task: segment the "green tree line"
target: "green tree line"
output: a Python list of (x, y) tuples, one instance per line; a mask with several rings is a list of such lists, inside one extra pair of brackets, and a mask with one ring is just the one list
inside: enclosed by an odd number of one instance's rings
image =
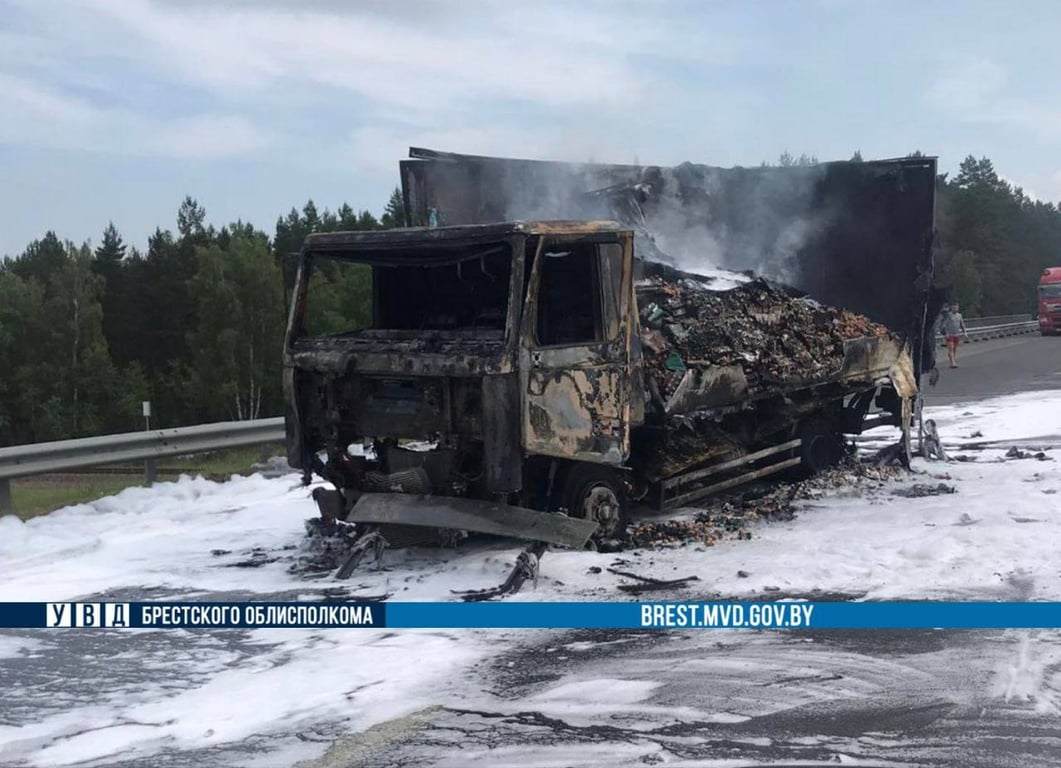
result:
[[(401, 194), (395, 189), (381, 217), (343, 205), (335, 211), (319, 210), (312, 201), (278, 218), (273, 236), (240, 220), (217, 229), (206, 223), (206, 211), (194, 198), (185, 198), (176, 215), (176, 231), (156, 228), (143, 252), (126, 244), (113, 222), (104, 229), (99, 245), (76, 244), (50, 231), (14, 258), (0, 262), (0, 446), (141, 429), (141, 400), (153, 403), (152, 426), (164, 427), (220, 420), (257, 418), (282, 414), (281, 346), (296, 255), (308, 233), (400, 227), (403, 220)], [(356, 302), (346, 318), (331, 318), (332, 322), (363, 321), (370, 289), (367, 271), (354, 272), (343, 285), (328, 286), (338, 292), (332, 314)]]
[(960, 301), (965, 316), (1016, 314), (1033, 314), (1036, 310), (1037, 282), (1044, 268), (1061, 265), (1061, 210), (1053, 203), (1034, 199), (999, 176), (990, 160), (985, 157), (978, 159), (970, 155), (963, 160), (956, 175), (950, 180), (945, 173), (938, 178), (936, 222), (939, 245), (936, 256), (936, 282), (949, 290), (952, 299)]

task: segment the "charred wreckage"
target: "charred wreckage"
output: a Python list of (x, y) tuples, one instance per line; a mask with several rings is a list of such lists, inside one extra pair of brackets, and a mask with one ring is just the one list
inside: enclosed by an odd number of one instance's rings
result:
[[(847, 436), (877, 425), (899, 426), (904, 437), (898, 455), (906, 455), (921, 371), (933, 368), (930, 322), (935, 159), (826, 164), (809, 169), (721, 169), (689, 165), (663, 170), (484, 158), (414, 150), (402, 167), (408, 229), (309, 235), (299, 256), (284, 357), (288, 462), (310, 479), (316, 473), (335, 487), (313, 491), (321, 514), (317, 531), (343, 541), (338, 576), (347, 576), (365, 555), (403, 544), (454, 540), (469, 530), (531, 541), (503, 586), (466, 595), (471, 600), (511, 592), (536, 575), (537, 561), (548, 545), (608, 547), (623, 536), (631, 503), (671, 509), (755, 479), (788, 470), (816, 471), (840, 461)], [(313, 329), (314, 303), (329, 300), (345, 269), (370, 273), (372, 312), (368, 326), (320, 334)], [(669, 233), (653, 225), (678, 218), (683, 229), (710, 232), (715, 262), (746, 271), (698, 274), (677, 268), (665, 248)], [(793, 222), (807, 235), (793, 245)]]

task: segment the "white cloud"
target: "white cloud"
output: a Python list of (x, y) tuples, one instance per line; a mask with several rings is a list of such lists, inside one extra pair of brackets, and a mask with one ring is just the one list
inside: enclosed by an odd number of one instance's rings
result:
[(325, 86), (354, 94), (388, 115), (423, 124), (441, 112), (451, 115), (489, 99), (553, 108), (596, 106), (628, 110), (633, 102), (659, 91), (659, 81), (635, 57), (663, 56), (701, 66), (731, 62), (742, 44), (733, 36), (700, 32), (683, 46), (681, 24), (655, 8), (638, 4), (577, 5), (556, 3), (470, 3), (454, 12), (453, 22), (426, 24), (402, 14), (384, 15), (349, 4), (344, 11), (249, 6), (245, 4), (165, 5), (149, 0), (77, 0), (82, 7), (132, 33), (132, 39), (116, 36), (117, 49), (140, 45), (140, 55), (184, 82), (196, 83), (233, 99), (267, 98), (271, 90)]
[(989, 59), (968, 59), (947, 63), (939, 72), (927, 91), (928, 103), (961, 122), (1007, 126), (1032, 135), (1043, 142), (1061, 138), (1061, 109), (1050, 94), (1049, 101), (1034, 100), (1018, 94), (1018, 88), (1011, 84), (1005, 69)]
[(54, 147), (129, 154), (186, 157), (213, 157), (245, 153), (266, 146), (270, 140), (267, 134), (239, 116), (199, 114), (173, 119), (143, 115), (122, 109), (96, 107), (85, 99), (60, 94), (27, 80), (0, 73), (0, 109), (6, 117), (0, 124), (0, 143), (24, 143)]
[(203, 115), (179, 120), (169, 125), (158, 126), (155, 134), (146, 145), (162, 154), (180, 157), (217, 157), (244, 154), (270, 145), (270, 136), (241, 117), (221, 115)]
[[(270, 124), (279, 142), (293, 147), (317, 135), (351, 135), (354, 160), (376, 167), (385, 157), (392, 172), (395, 154), (385, 149), (419, 143), (475, 152), (630, 160), (639, 147), (618, 139), (624, 129), (636, 140), (653, 133), (648, 115), (665, 115), (689, 100), (681, 85), (659, 77), (645, 61), (683, 63), (690, 72), (729, 64), (746, 43), (720, 30), (692, 34), (659, 6), (637, 3), (473, 3), (426, 7), (322, 3), (162, 2), (155, 0), (71, 0), (60, 15), (38, 3), (21, 0), (21, 8), (35, 25), (21, 36), (8, 33), (15, 50), (33, 50), (44, 39), (57, 56), (35, 58), (29, 72), (19, 70), (18, 57), (0, 53), (0, 71), (19, 71), (20, 84), (57, 103), (31, 111), (43, 130), (28, 123), (21, 135), (27, 141), (90, 148), (93, 141), (127, 150), (179, 155), (214, 156), (251, 151), (269, 143), (258, 124)], [(167, 85), (196, 104), (224, 103), (224, 115), (182, 115), (175, 126), (155, 115), (159, 98), (170, 113), (182, 105), (165, 103)], [(106, 94), (127, 104), (122, 110), (108, 109), (67, 93)], [(124, 138), (117, 143), (100, 131), (68, 136), (101, 121), (113, 126)], [(296, 135), (291, 122), (317, 120), (310, 137)], [(70, 108), (86, 112), (73, 120), (61, 117)], [(142, 87), (127, 91), (130, 79)], [(66, 126), (52, 130), (49, 119)], [(701, 88), (699, 99), (711, 99)]]
[(1033, 188), (1017, 179), (1003, 174), (997, 174), (1000, 180), (1008, 184), (1015, 189), (1021, 189), (1025, 197), (1029, 198), (1033, 201), (1039, 201), (1043, 199)]
[(1061, 201), (1061, 170), (1058, 170), (1051, 175), (1046, 183), (1046, 190), (1048, 193), (1048, 198), (1057, 201)]
[(346, 90), (379, 105), (399, 110), (451, 109), (478, 98), (511, 98), (551, 106), (614, 101), (650, 87), (648, 80), (625, 62), (626, 41), (602, 39), (602, 34), (582, 36), (597, 23), (572, 9), (567, 19), (554, 25), (521, 10), (511, 12), (503, 5), (491, 6), (478, 26), (459, 30), (430, 28), (363, 12), (334, 13), (239, 6), (165, 6), (146, 0), (83, 0), (82, 5), (120, 24), (148, 46), (144, 53), (180, 77), (227, 94), (261, 94), (276, 86), (318, 84)]
[(941, 70), (929, 89), (929, 97), (934, 105), (943, 109), (960, 113), (974, 112), (983, 109), (985, 105), (996, 99), (1006, 82), (1006, 72), (999, 66), (988, 59), (972, 59), (952, 63)]
[(84, 100), (57, 95), (26, 80), (0, 73), (0, 104), (4, 105), (6, 119), (0, 122), (0, 130), (16, 135), (28, 133), (34, 121), (51, 121), (57, 124), (84, 127), (96, 121), (99, 115), (98, 111)]
[(393, 174), (397, 160), (407, 157), (409, 147), (414, 146), (464, 153), (486, 155), (516, 156), (527, 159), (543, 159), (576, 162), (603, 160), (632, 163), (636, 158), (624, 154), (621, 146), (609, 142), (606, 136), (591, 142), (584, 138), (562, 131), (542, 131), (532, 127), (495, 126), (487, 124), (469, 127), (435, 130), (429, 128), (367, 126), (352, 131), (347, 149), (352, 166), (367, 172)]

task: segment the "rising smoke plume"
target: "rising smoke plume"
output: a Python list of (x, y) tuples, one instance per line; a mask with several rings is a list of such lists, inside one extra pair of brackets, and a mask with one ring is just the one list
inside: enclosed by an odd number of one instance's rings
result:
[(444, 211), (446, 223), (465, 223), (489, 221), (612, 218), (636, 230), (639, 257), (664, 262), (686, 271), (720, 278), (720, 271), (748, 272), (799, 287), (805, 281), (799, 255), (813, 239), (825, 231), (833, 214), (827, 207), (815, 206), (815, 191), (825, 171), (816, 166), (787, 169), (722, 169), (688, 163), (672, 168), (598, 165), (506, 160), (502, 164), (480, 163), (471, 174), (468, 169), (441, 164), (437, 170), (451, 178), (431, 184), (433, 188), (477, 190), (461, 199), (451, 194)]

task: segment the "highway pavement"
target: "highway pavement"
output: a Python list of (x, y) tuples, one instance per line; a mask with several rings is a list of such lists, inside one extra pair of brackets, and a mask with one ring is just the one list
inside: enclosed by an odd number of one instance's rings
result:
[(922, 385), (927, 405), (940, 405), (1035, 390), (1061, 389), (1061, 337), (1042, 337), (1038, 333), (963, 344), (959, 347), (959, 368), (949, 369), (945, 348), (937, 352), (940, 377), (935, 388), (929, 385), (925, 375)]

